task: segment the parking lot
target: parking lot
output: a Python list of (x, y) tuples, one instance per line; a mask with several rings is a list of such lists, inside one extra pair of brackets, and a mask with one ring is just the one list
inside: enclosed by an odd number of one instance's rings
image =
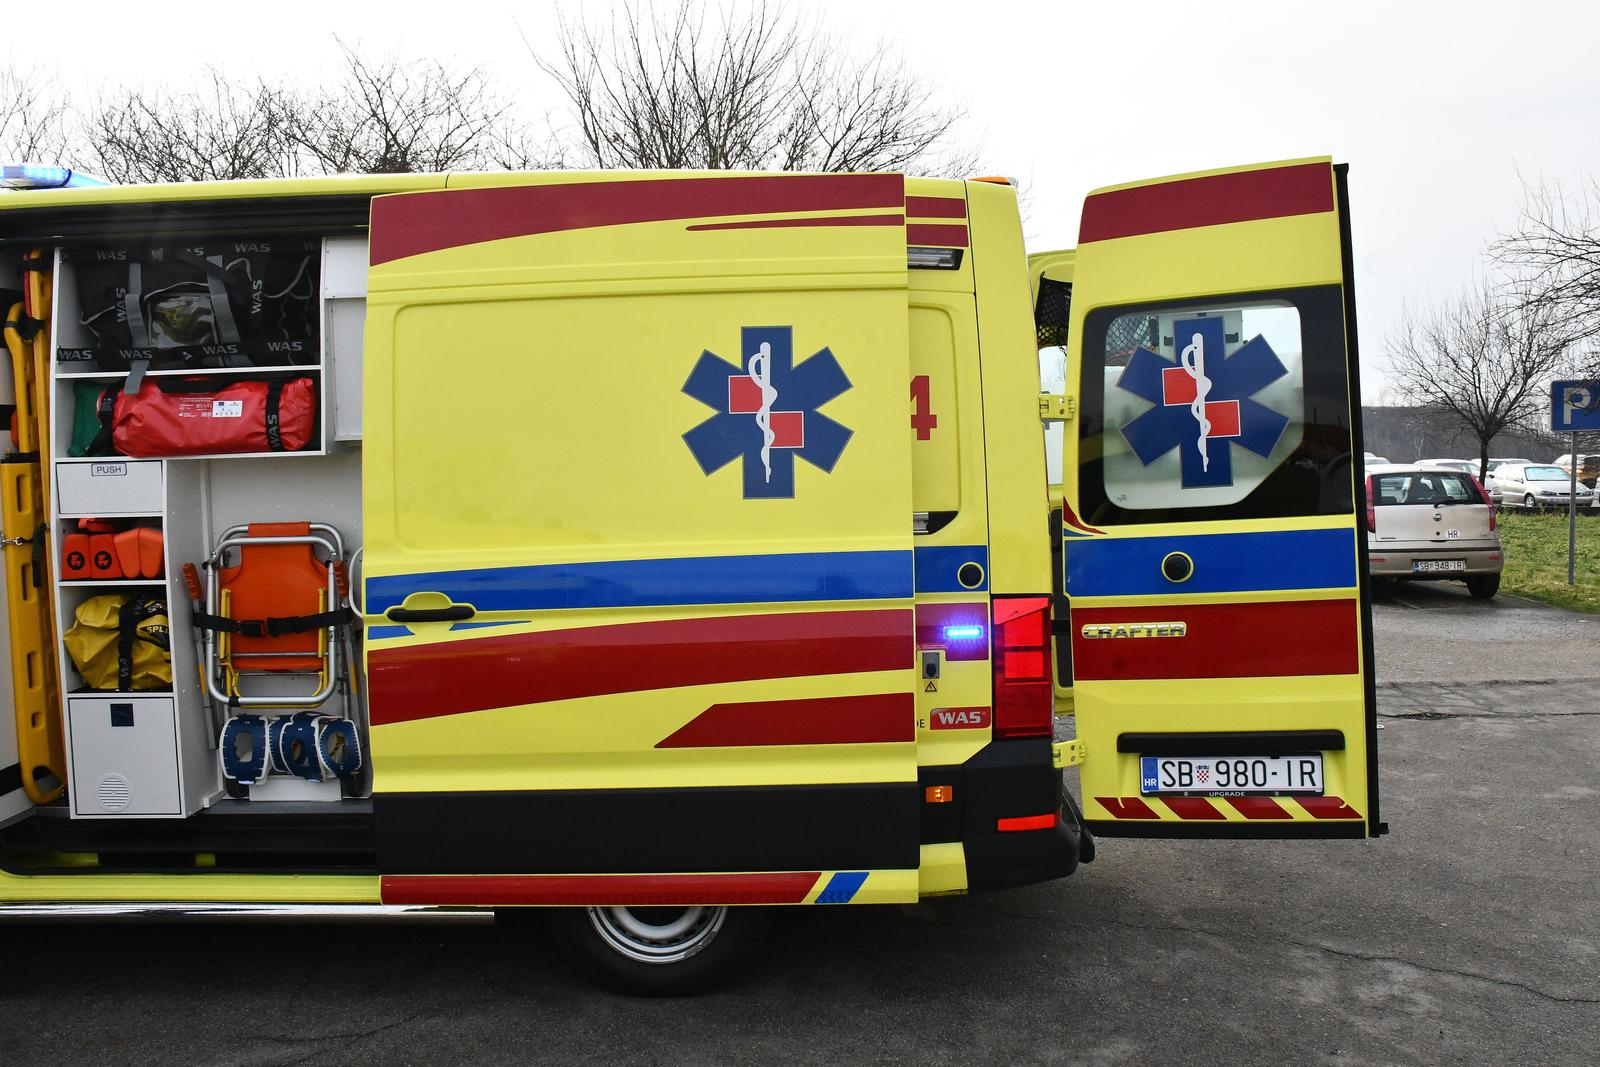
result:
[(759, 969), (735, 989), (691, 1001), (636, 1001), (599, 992), (569, 974), (542, 939), (478, 923), (358, 925), (8, 925), (0, 928), (0, 1063), (189, 1063), (256, 1064), (797, 1061), (950, 1063), (1004, 1060), (1104, 1063), (1595, 1063), (1600, 1040), (1600, 782), (1594, 763), (1600, 744), (1600, 620), (1505, 597), (1478, 603), (1453, 584), (1384, 589), (1376, 602), (1384, 816), (1392, 834), (1365, 843), (1105, 841), (1097, 861), (1062, 883), (903, 908), (812, 910), (788, 918)]

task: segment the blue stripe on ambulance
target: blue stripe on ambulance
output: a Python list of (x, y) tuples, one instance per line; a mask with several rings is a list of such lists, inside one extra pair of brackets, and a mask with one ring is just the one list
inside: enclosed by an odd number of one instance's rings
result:
[[(967, 546), (932, 546), (915, 548), (915, 586), (918, 593), (972, 592), (987, 590), (988, 550), (984, 545)], [(978, 564), (983, 570), (983, 580), (970, 588), (961, 585), (957, 576), (961, 567), (968, 562)]]
[[(1356, 583), (1357, 548), (1352, 529), (1341, 529), (1137, 537), (1102, 537), (1064, 542), (1069, 597), (1228, 592), (1353, 587)], [(1162, 576), (1161, 561), (1171, 552), (1183, 552), (1193, 559), (1193, 574), (1185, 582), (1175, 583)]]
[(797, 553), (636, 560), (457, 570), (367, 578), (368, 613), (376, 615), (402, 603), (413, 591), (443, 592), (454, 602), (473, 605), (478, 611), (530, 611), (555, 609), (887, 599), (907, 599), (913, 595), (913, 556), (909, 550)]
[(868, 872), (839, 872), (832, 875), (828, 882), (816, 899), (817, 904), (841, 904), (850, 902), (868, 877)]

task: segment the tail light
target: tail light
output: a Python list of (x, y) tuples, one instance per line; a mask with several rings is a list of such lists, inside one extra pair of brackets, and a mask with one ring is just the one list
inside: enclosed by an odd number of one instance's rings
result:
[(994, 735), (999, 738), (1050, 737), (1053, 731), (1053, 693), (1051, 671), (1049, 612), (1050, 598), (1042, 596), (996, 596), (993, 601), (992, 650)]
[(1496, 511), (1491, 498), (1484, 487), (1478, 479), (1468, 475), (1482, 500), (1489, 510), (1489, 530), (1492, 532), (1496, 530), (1497, 520)]
[(1366, 519), (1368, 532), (1376, 533), (1376, 521), (1374, 487), (1374, 479), (1369, 475), (1366, 479)]

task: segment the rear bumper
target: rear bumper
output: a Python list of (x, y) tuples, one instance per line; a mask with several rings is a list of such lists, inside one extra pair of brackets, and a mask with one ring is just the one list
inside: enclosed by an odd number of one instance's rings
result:
[[(1372, 576), (1381, 577), (1428, 579), (1448, 579), (1477, 574), (1499, 574), (1503, 568), (1503, 551), (1500, 545), (1476, 542), (1464, 544), (1446, 544), (1382, 543), (1369, 545), (1369, 569)], [(1454, 560), (1459, 558), (1465, 562), (1465, 569), (1460, 571), (1416, 573), (1413, 566), (1416, 561)]]
[[(994, 741), (961, 766), (961, 832), (967, 868), (968, 887), (972, 890), (1002, 889), (1065, 877), (1073, 872), (1081, 860), (1093, 859), (1093, 843), (1065, 786), (1063, 773), (1053, 767), (1050, 738)], [(1000, 830), (1001, 821), (1046, 814), (1055, 815), (1052, 824), (1034, 830)]]

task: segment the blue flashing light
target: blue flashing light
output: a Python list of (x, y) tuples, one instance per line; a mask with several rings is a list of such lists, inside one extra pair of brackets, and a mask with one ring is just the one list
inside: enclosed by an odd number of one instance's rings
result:
[(944, 627), (943, 633), (946, 640), (959, 641), (981, 639), (984, 635), (984, 627), (979, 624), (958, 624)]
[(66, 167), (37, 164), (0, 164), (0, 188), (21, 189), (46, 189), (100, 186), (108, 184), (102, 180)]

